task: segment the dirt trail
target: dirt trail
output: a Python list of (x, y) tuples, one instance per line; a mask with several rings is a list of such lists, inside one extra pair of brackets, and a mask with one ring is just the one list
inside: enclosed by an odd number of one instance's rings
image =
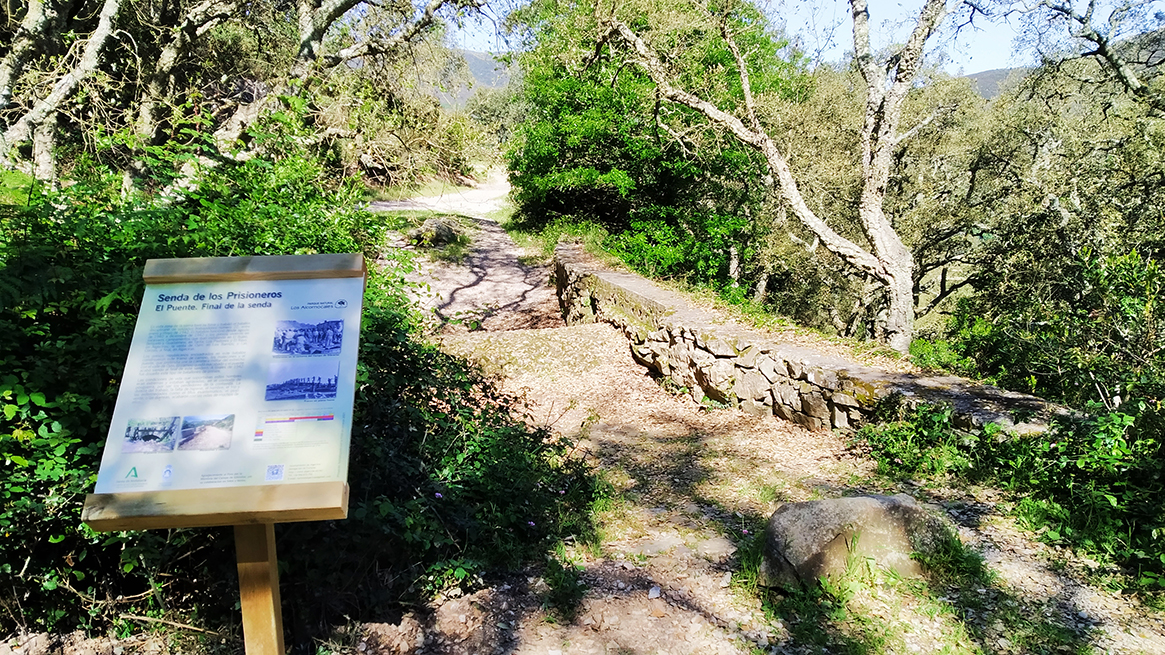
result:
[[(496, 173), (479, 187), (457, 190), (440, 196), (398, 201), (371, 202), (370, 209), (374, 211), (401, 210), (423, 210), (452, 214), (471, 219), (475, 226), (470, 236), (473, 241), (470, 253), (462, 264), (431, 261), (414, 281), (426, 283), (430, 288), (417, 299), (423, 307), (436, 311), (443, 320), (453, 319), (489, 330), (525, 329), (563, 326), (553, 289), (546, 285), (549, 267), (522, 263), (524, 254), (490, 215), (506, 203), (510, 187), (503, 173)], [(396, 245), (406, 245), (402, 238)]]
[[(624, 337), (608, 325), (562, 326), (546, 268), (522, 264), (523, 253), (486, 214), (498, 208), (506, 195), (504, 183), (493, 182), (478, 189), (402, 203), (375, 203), (373, 209), (424, 208), (476, 217), (479, 226), (472, 252), (463, 265), (429, 262), (423, 272), (433, 291), (425, 301), (444, 313), (483, 316), (482, 330), (444, 335), (444, 348), (472, 359), (501, 377), (504, 388), (528, 400), (529, 419), (576, 440), (612, 487), (612, 500), (600, 516), (602, 543), (597, 552), (568, 543), (566, 555), (583, 567), (582, 581), (588, 586), (573, 620), (562, 620), (544, 608), (548, 584), (533, 571), (468, 595), (456, 588), (394, 622), (354, 625), (319, 651), (358, 655), (395, 654), (489, 655), (819, 653), (1024, 653), (1165, 653), (1165, 620), (1133, 599), (1105, 589), (1095, 567), (1036, 541), (1016, 528), (1004, 498), (987, 489), (868, 489), (872, 462), (849, 451), (843, 437), (729, 409), (706, 409), (684, 395), (670, 395), (632, 360)], [(906, 491), (944, 511), (958, 524), (962, 540), (983, 554), (997, 581), (970, 589), (928, 588), (872, 572), (850, 589), (849, 612), (841, 612), (828, 598), (780, 616), (766, 615), (757, 598), (740, 584), (741, 550), (779, 503), (868, 492)], [(163, 652), (169, 649), (156, 641), (77, 640), (68, 652)], [(15, 653), (55, 653), (40, 634)]]
[[(1078, 652), (1165, 653), (1165, 621), (1133, 600), (1086, 582), (1088, 563), (1070, 561), (1069, 554), (1035, 542), (1016, 528), (1001, 497), (989, 490), (866, 488), (873, 463), (850, 452), (841, 436), (810, 431), (772, 417), (757, 418), (732, 409), (707, 410), (686, 397), (669, 394), (632, 360), (624, 337), (608, 325), (563, 327), (545, 268), (520, 264), (523, 253), (485, 214), (497, 207), (501, 184), (456, 196), (412, 201), (424, 207), (478, 217), (481, 230), (465, 265), (434, 264), (426, 269), (440, 311), (483, 312), (483, 331), (444, 336), (444, 348), (476, 361), (502, 378), (504, 388), (527, 399), (531, 420), (576, 440), (615, 488), (616, 498), (602, 517), (603, 542), (599, 553), (569, 547), (567, 554), (582, 566), (587, 590), (575, 619), (565, 623), (543, 609), (547, 582), (531, 576), (467, 596), (438, 598), (429, 611), (408, 616), (401, 624), (368, 626), (365, 649), (388, 653), (579, 653), (932, 652)], [(848, 617), (824, 609), (814, 617), (766, 617), (756, 597), (730, 582), (741, 567), (739, 548), (780, 503), (874, 491), (905, 491), (945, 512), (958, 524), (963, 541), (983, 553), (998, 580), (984, 588), (919, 591), (918, 586), (881, 577), (855, 588)], [(480, 207), (465, 206), (468, 197), (483, 199)]]

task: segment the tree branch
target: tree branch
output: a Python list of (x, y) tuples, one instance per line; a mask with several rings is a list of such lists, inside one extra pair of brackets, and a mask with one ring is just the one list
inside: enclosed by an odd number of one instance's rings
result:
[(0, 165), (6, 165), (8, 161), (8, 151), (13, 145), (28, 140), (33, 129), (47, 118), (50, 113), (55, 112), (62, 102), (72, 95), (81, 82), (95, 70), (100, 61), (101, 54), (106, 42), (113, 31), (113, 22), (120, 9), (120, 0), (105, 0), (100, 12), (98, 24), (86, 44), (79, 62), (74, 68), (57, 80), (48, 96), (37, 103), (6, 130), (0, 138)]
[(53, 19), (56, 12), (45, 1), (32, 1), (21, 24), (16, 33), (9, 52), (0, 63), (0, 111), (11, 103), (12, 87), (23, 73), (25, 68), (35, 53), (37, 44), (43, 37), (45, 28)]
[[(1048, 0), (1044, 0), (1040, 5), (1059, 17), (1077, 25), (1075, 29), (1069, 28), (1070, 33), (1077, 38), (1083, 39), (1093, 44), (1096, 48), (1085, 55), (1096, 57), (1110, 68), (1127, 91), (1145, 102), (1158, 111), (1165, 112), (1165, 94), (1155, 91), (1142, 81), (1127, 61), (1113, 48), (1109, 36), (1101, 33), (1094, 28), (1093, 21), (1095, 9), (1095, 0), (1091, 0), (1084, 14), (1078, 14), (1069, 4), (1058, 4)], [(1110, 24), (1121, 9), (1117, 8), (1110, 18)]]
[(366, 40), (332, 54), (321, 57), (320, 62), (325, 68), (332, 68), (342, 63), (362, 57), (383, 54), (387, 53), (416, 38), (435, 24), (437, 10), (446, 4), (449, 0), (430, 0), (426, 5), (420, 16), (408, 24), (397, 33), (387, 38)]
[(820, 238), (824, 246), (852, 266), (868, 274), (883, 279), (886, 273), (878, 259), (835, 231), (809, 208), (799, 190), (786, 160), (773, 141), (766, 133), (749, 129), (739, 118), (692, 94), (673, 86), (662, 62), (640, 37), (625, 24), (615, 19), (600, 19), (600, 26), (605, 28), (600, 38), (604, 40), (617, 38), (630, 47), (636, 55), (636, 62), (654, 82), (663, 98), (697, 111), (714, 123), (730, 131), (739, 141), (760, 151), (764, 156), (771, 174), (778, 179), (782, 195), (804, 226)]

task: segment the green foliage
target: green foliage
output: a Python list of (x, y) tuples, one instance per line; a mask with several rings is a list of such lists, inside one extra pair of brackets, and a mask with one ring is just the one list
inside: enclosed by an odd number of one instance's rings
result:
[[(96, 534), (80, 523), (81, 502), (92, 486), (142, 294), (140, 272), (147, 258), (363, 251), (373, 259), (398, 256), (377, 251), (385, 236), (380, 218), (354, 208), (357, 192), (352, 181), (328, 186), (322, 163), (299, 145), (297, 118), (284, 114), (253, 133), (270, 155), (207, 171), (195, 189), (161, 203), (148, 198), (122, 199), (114, 177), (95, 168), (90, 180), (54, 194), (37, 195), (28, 207), (0, 217), (0, 460), (0, 570), (9, 584), (0, 593), (0, 630), (98, 628), (118, 625), (118, 614), (189, 613), (208, 625), (228, 622), (236, 594), (229, 530), (181, 530)], [(493, 569), (541, 559), (553, 540), (587, 528), (583, 514), (593, 489), (586, 471), (567, 455), (569, 446), (510, 417), (511, 401), (470, 368), (419, 339), (420, 318), (411, 312), (404, 277), (412, 265), (406, 257), (388, 266), (371, 266), (365, 301), (350, 469), (350, 520), (280, 526), (281, 556), (293, 641), (310, 644), (313, 631), (342, 616), (383, 610), (394, 601), (448, 584), (467, 585)]]
[(548, 590), (545, 596), (544, 607), (553, 609), (557, 616), (566, 621), (572, 621), (576, 615), (587, 588), (580, 576), (586, 567), (572, 562), (560, 550), (559, 554), (549, 557), (543, 574)]
[[(596, 47), (592, 11), (584, 6), (535, 3), (519, 14), (538, 44), (521, 59), (525, 70), (522, 101), (530, 109), (506, 158), (524, 223), (534, 226), (565, 220), (597, 223), (610, 233), (603, 246), (636, 270), (661, 277), (679, 277), (718, 288), (729, 283), (732, 258), (749, 262), (759, 236), (748, 216), (762, 211), (767, 193), (762, 177), (764, 167), (758, 154), (708, 125), (691, 111), (660, 102), (649, 78), (635, 66), (627, 66), (604, 44)], [(740, 105), (743, 97), (730, 50), (716, 32), (707, 30), (690, 7), (644, 7), (639, 22), (653, 24), (647, 31), (669, 58), (688, 87), (703, 89), (722, 106)], [(768, 98), (802, 98), (810, 85), (799, 57), (750, 4), (721, 8), (748, 57), (754, 92)], [(581, 67), (562, 54), (564, 50), (589, 63)]]
[(33, 180), (29, 176), (16, 171), (0, 170), (0, 207), (7, 205), (23, 205), (27, 203), (33, 190)]
[(961, 451), (961, 439), (951, 428), (952, 410), (948, 407), (927, 405), (920, 408), (902, 419), (887, 423), (879, 423), (876, 427), (864, 426), (858, 436), (876, 453), (879, 474), (904, 479), (919, 476), (938, 478), (959, 474), (969, 468), (970, 462)]
[(1086, 247), (1076, 256), (1062, 261), (1058, 276), (1043, 280), (1031, 293), (1005, 296), (984, 292), (962, 303), (950, 326), (947, 362), (960, 372), (979, 373), (1006, 387), (1021, 389), (1076, 406), (1098, 401), (1113, 409), (1124, 399), (1136, 397), (1159, 401), (1165, 391), (1165, 305), (1165, 274), (1156, 260), (1144, 258), (1135, 250), (1122, 254), (1103, 256)]
[(950, 423), (951, 410), (927, 405), (893, 423), (863, 427), (857, 438), (871, 449), (880, 473), (898, 479), (918, 477), (932, 479), (957, 475), (963, 481), (995, 484), (1021, 497), (1016, 513), (1025, 524), (1048, 540), (1078, 547), (1102, 559), (1118, 563), (1136, 573), (1141, 584), (1155, 586), (1165, 570), (1165, 520), (1159, 499), (1165, 491), (1165, 450), (1160, 439), (1162, 424), (1161, 407), (1137, 400), (1113, 412), (1096, 405), (1094, 414), (1058, 419), (1047, 433), (1026, 437), (1007, 436), (993, 425), (973, 435), (959, 434)]

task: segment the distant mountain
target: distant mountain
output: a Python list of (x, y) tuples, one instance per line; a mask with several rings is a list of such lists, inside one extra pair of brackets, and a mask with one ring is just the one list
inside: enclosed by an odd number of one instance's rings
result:
[(986, 99), (993, 99), (1012, 86), (1016, 84), (1032, 70), (1028, 68), (1004, 68), (984, 71), (964, 76), (965, 78), (970, 79), (981, 96)]
[(494, 89), (505, 87), (509, 82), (512, 76), (510, 68), (495, 59), (493, 54), (466, 50), (454, 50), (465, 59), (473, 81), (472, 88), (464, 85), (448, 91), (438, 91), (437, 96), (443, 106), (456, 108), (462, 108), (479, 88)]
[(511, 78), (510, 71), (506, 65), (498, 62), (493, 54), (473, 51), (459, 50), (458, 52), (464, 57), (475, 82), (475, 86), (483, 86), (487, 88), (500, 88), (506, 86)]

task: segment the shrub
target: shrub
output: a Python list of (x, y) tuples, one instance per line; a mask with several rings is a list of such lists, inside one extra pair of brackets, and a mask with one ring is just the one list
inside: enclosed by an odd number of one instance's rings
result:
[(1048, 540), (1065, 543), (1134, 570), (1143, 583), (1156, 585), (1165, 569), (1165, 517), (1159, 499), (1165, 491), (1165, 454), (1161, 440), (1161, 407), (1137, 400), (1113, 412), (1094, 405), (1091, 414), (1059, 419), (1042, 435), (1026, 437), (1008, 436), (992, 425), (976, 434), (959, 434), (950, 423), (951, 410), (927, 405), (895, 422), (863, 428), (858, 435), (877, 461), (879, 472), (892, 478), (958, 476), (965, 480), (997, 485), (1022, 497), (1017, 509), (1021, 521)]
[(1010, 388), (1021, 389), (1081, 408), (1088, 401), (1099, 401), (1111, 410), (1132, 397), (1159, 401), (1165, 391), (1165, 291), (1165, 273), (1154, 259), (1145, 259), (1135, 251), (1104, 256), (1085, 248), (1052, 279), (1033, 284), (1030, 293), (1002, 296), (987, 291), (960, 305), (947, 334), (959, 361), (975, 361), (979, 372)]
[(567, 455), (568, 445), (531, 430), (510, 414), (511, 402), (470, 368), (421, 341), (404, 278), (410, 260), (377, 250), (385, 235), (379, 219), (355, 208), (353, 184), (328, 185), (319, 162), (298, 147), (292, 130), (279, 121), (264, 134), (270, 156), (209, 171), (187, 195), (165, 202), (122, 200), (115, 187), (101, 185), (105, 175), (0, 215), (0, 446), (4, 469), (0, 477), (0, 571), (10, 582), (0, 593), (0, 631), (121, 627), (121, 612), (157, 615), (181, 610), (203, 623), (234, 622), (227, 615), (236, 595), (229, 530), (177, 530), (96, 534), (79, 522), (83, 497), (92, 487), (142, 293), (141, 269), (147, 258), (361, 251), (390, 260), (371, 267), (363, 320), (350, 466), (350, 520), (279, 526), (287, 594), (297, 643), (306, 643), (331, 620), (385, 608), (386, 604), (454, 582), (465, 583), (492, 568), (541, 559), (552, 536), (585, 527), (579, 518), (591, 491), (587, 473)]

